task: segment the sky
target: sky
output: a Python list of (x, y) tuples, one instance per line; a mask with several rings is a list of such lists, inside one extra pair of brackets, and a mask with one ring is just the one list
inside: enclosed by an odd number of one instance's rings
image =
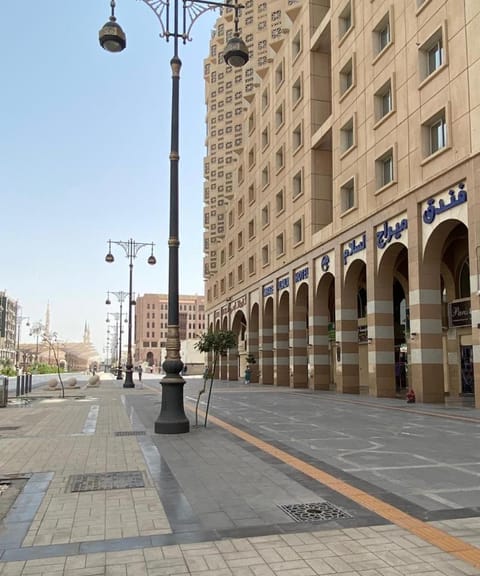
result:
[[(110, 0), (2, 1), (0, 16), (1, 83), (0, 87), (0, 177), (1, 217), (0, 288), (21, 305), (21, 314), (33, 323), (45, 320), (46, 308), (50, 308), (50, 327), (63, 341), (81, 341), (86, 323), (89, 327), (93, 344), (102, 355), (106, 344), (106, 313), (119, 311), (115, 297), (108, 308), (105, 304), (107, 291), (128, 291), (129, 262), (121, 246), (112, 245), (115, 263), (105, 263), (109, 240), (154, 243), (157, 266), (148, 266), (149, 248), (142, 248), (134, 262), (133, 290), (136, 294), (168, 292), (169, 174), (172, 42), (159, 37), (161, 29), (156, 16), (142, 0), (117, 0), (116, 17), (127, 36), (127, 48), (121, 53), (111, 54), (99, 47), (98, 32), (110, 15)], [(216, 14), (207, 11), (194, 23), (191, 42), (179, 46), (182, 63), (180, 90), (180, 294), (203, 294), (203, 159), (205, 152), (205, 109), (203, 64)], [(34, 341), (24, 321), (21, 333), (22, 342)]]

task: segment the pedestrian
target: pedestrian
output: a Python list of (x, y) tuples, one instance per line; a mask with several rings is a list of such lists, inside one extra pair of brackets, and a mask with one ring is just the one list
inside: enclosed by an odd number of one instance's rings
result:
[(142, 372), (143, 370), (141, 365), (139, 365), (138, 368), (138, 375), (139, 381), (142, 381)]
[(245, 369), (244, 379), (245, 383), (246, 384), (250, 384), (251, 378), (251, 369), (249, 365), (247, 365)]

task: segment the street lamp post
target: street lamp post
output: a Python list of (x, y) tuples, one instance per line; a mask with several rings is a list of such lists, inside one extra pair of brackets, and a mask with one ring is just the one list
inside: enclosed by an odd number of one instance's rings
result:
[(20, 353), (21, 355), (20, 346), (20, 337), (22, 322), (26, 319), (26, 326), (29, 327), (30, 325), (30, 318), (25, 316), (17, 315), (16, 330), (17, 343), (16, 360), (16, 364), (17, 374), (20, 367)]
[[(120, 381), (123, 377), (122, 371), (121, 356), (121, 340), (122, 328), (121, 324), (123, 316), (123, 303), (125, 299), (128, 295), (128, 293), (123, 291), (109, 291), (107, 294), (107, 298), (105, 302), (106, 305), (111, 305), (110, 294), (114, 295), (117, 299), (119, 303), (120, 311), (119, 310), (120, 322), (119, 347), (118, 362), (118, 366), (116, 379)], [(108, 315), (107, 316), (107, 322), (109, 322)], [(125, 388), (125, 382), (124, 385)]]
[(153, 242), (149, 243), (136, 242), (132, 238), (127, 241), (113, 241), (109, 240), (109, 250), (105, 258), (108, 263), (114, 262), (114, 257), (111, 251), (111, 245), (114, 244), (121, 246), (124, 250), (129, 261), (129, 290), (128, 294), (129, 298), (128, 307), (128, 343), (125, 382), (123, 388), (134, 388), (133, 375), (132, 339), (132, 307), (135, 303), (132, 290), (133, 286), (133, 261), (141, 249), (147, 246), (151, 247), (151, 253), (147, 260), (148, 265), (156, 265), (156, 259), (153, 253)]
[[(170, 62), (172, 73), (171, 141), (170, 164), (170, 212), (168, 245), (169, 249), (168, 318), (166, 351), (166, 358), (163, 364), (165, 376), (162, 380), (162, 399), (160, 415), (155, 423), (155, 432), (167, 434), (185, 433), (189, 431), (189, 422), (184, 412), (183, 392), (184, 380), (181, 375), (183, 366), (180, 356), (179, 317), (178, 264), (179, 237), (178, 228), (179, 181), (178, 176), (179, 154), (179, 90), (180, 72), (182, 63), (178, 54), (179, 39), (185, 44), (190, 38), (190, 31), (196, 20), (205, 12), (219, 8), (231, 9), (235, 10), (234, 33), (225, 46), (224, 57), (226, 64), (235, 67), (241, 67), (249, 61), (248, 48), (239, 35), (239, 11), (244, 7), (235, 0), (220, 2), (205, 0), (141, 0), (155, 13), (162, 29), (160, 35), (168, 41), (173, 38), (173, 56)], [(126, 37), (115, 16), (115, 0), (111, 0), (111, 17), (99, 32), (99, 40), (102, 47), (111, 52), (121, 52), (126, 46)], [(179, 5), (182, 1), (182, 23), (181, 30), (179, 24), (180, 16)]]

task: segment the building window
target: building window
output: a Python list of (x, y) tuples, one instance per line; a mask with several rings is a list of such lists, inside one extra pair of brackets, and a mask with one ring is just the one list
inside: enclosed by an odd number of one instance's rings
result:
[(302, 170), (300, 170), (294, 175), (292, 183), (292, 195), (294, 199), (296, 198), (303, 193), (303, 175)]
[(265, 88), (263, 92), (262, 93), (261, 102), (262, 108), (262, 112), (263, 112), (268, 108), (269, 102), (269, 97), (268, 88)]
[(230, 210), (228, 214), (228, 224), (230, 228), (233, 227), (234, 223), (234, 219), (233, 210)]
[(340, 190), (341, 200), (341, 209), (342, 213), (343, 213), (355, 207), (355, 199), (354, 178), (352, 178), (341, 186)]
[(284, 115), (284, 105), (283, 103), (276, 109), (275, 116), (275, 126), (276, 130), (283, 126), (285, 120)]
[(249, 275), (251, 275), (255, 274), (255, 256), (253, 255), (249, 257), (248, 262), (248, 271)]
[(391, 149), (376, 160), (376, 186), (377, 190), (382, 188), (388, 185), (394, 181), (394, 163), (393, 150)]
[(304, 220), (300, 219), (296, 221), (295, 221), (293, 225), (293, 242), (294, 246), (299, 244), (304, 241), (303, 240), (303, 221)]
[(390, 12), (387, 12), (378, 23), (375, 27), (373, 31), (373, 35), (374, 53), (375, 56), (379, 55), (387, 46), (391, 44), (392, 40), (391, 29), (391, 21)]
[(426, 156), (433, 154), (447, 147), (447, 126), (444, 109), (442, 111), (433, 117), (423, 125), (426, 147)]
[(220, 253), (220, 262), (221, 266), (224, 266), (226, 262), (226, 260), (225, 249), (222, 249)]
[(343, 67), (340, 72), (340, 95), (342, 96), (346, 94), (353, 86), (354, 82), (353, 69), (353, 57), (348, 60), (348, 61)]
[(253, 113), (249, 115), (248, 122), (248, 128), (249, 134), (252, 134), (255, 129), (255, 114)]
[(353, 27), (352, 7), (351, 0), (349, 0), (341, 12), (339, 18), (339, 36), (341, 40)]
[(284, 72), (284, 64), (283, 59), (278, 65), (275, 70), (275, 88), (277, 89), (283, 84), (285, 75)]
[(284, 233), (282, 232), (276, 236), (276, 240), (275, 244), (276, 248), (276, 256), (278, 257), (284, 255), (285, 250), (284, 241)]
[(421, 80), (424, 80), (443, 66), (445, 62), (445, 57), (443, 43), (443, 31), (440, 27), (420, 48), (419, 56)]
[(251, 219), (248, 224), (248, 231), (249, 239), (251, 239), (255, 237), (255, 220), (253, 219)]
[(220, 293), (223, 294), (224, 294), (226, 289), (225, 282), (225, 278), (222, 278), (220, 281)]
[(295, 106), (301, 99), (303, 94), (302, 83), (302, 76), (300, 76), (294, 83), (292, 87), (292, 98), (293, 106)]
[(301, 122), (294, 128), (294, 129), (292, 133), (292, 147), (294, 152), (298, 150), (303, 144), (303, 126)]
[(269, 143), (269, 126), (266, 126), (262, 131), (261, 139), (262, 143), (262, 150), (264, 150), (268, 147)]
[(243, 233), (241, 230), (237, 235), (237, 246), (238, 250), (244, 249), (243, 248)]
[(269, 166), (268, 164), (262, 169), (261, 176), (261, 180), (262, 188), (264, 188), (268, 186), (269, 182)]
[(233, 288), (234, 284), (233, 272), (229, 272), (228, 277), (228, 284), (230, 289)]
[(340, 146), (342, 154), (347, 151), (351, 149), (354, 145), (354, 127), (353, 116), (343, 125), (340, 131)]
[(254, 203), (255, 201), (255, 188), (253, 184), (251, 184), (248, 189), (248, 200), (250, 205)]
[(228, 256), (230, 259), (233, 258), (234, 251), (233, 248), (233, 243), (231, 240), (228, 245)]
[(285, 153), (283, 144), (277, 151), (275, 155), (275, 162), (276, 174), (284, 168), (284, 159)]
[(275, 201), (276, 213), (278, 214), (284, 211), (285, 207), (284, 200), (284, 190), (282, 189), (276, 194)]
[(262, 226), (263, 228), (269, 225), (270, 215), (270, 213), (269, 204), (267, 204), (263, 206), (261, 213), (261, 218)]
[(302, 39), (301, 30), (297, 32), (292, 41), (292, 62), (294, 62), (302, 50)]
[(237, 204), (237, 209), (239, 217), (243, 215), (244, 213), (244, 200), (242, 196), (238, 201)]
[(239, 283), (243, 282), (244, 278), (244, 273), (243, 266), (241, 263), (237, 268), (237, 279)]
[(254, 146), (249, 150), (248, 157), (248, 165), (250, 169), (255, 165), (256, 156), (255, 153), (255, 148)]
[(390, 78), (386, 83), (382, 85), (380, 89), (375, 93), (374, 98), (374, 107), (375, 121), (378, 122), (388, 115), (393, 111), (393, 102), (392, 81)]
[(269, 252), (269, 245), (267, 244), (262, 247), (262, 266), (265, 266), (269, 264), (270, 255)]

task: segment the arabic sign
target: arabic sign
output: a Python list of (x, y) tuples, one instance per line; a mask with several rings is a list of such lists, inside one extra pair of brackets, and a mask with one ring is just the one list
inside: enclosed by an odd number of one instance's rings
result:
[(284, 277), (286, 278), (279, 279), (277, 282), (277, 290), (279, 291), (285, 289), (289, 287), (289, 277)]
[(358, 342), (361, 343), (368, 343), (368, 326), (366, 325), (359, 325), (358, 328)]
[(408, 226), (408, 220), (404, 218), (394, 224), (394, 226), (390, 225), (388, 221), (384, 222), (383, 227), (377, 230), (376, 235), (376, 244), (379, 249), (384, 249), (391, 241), (393, 239), (400, 240), (403, 231), (407, 230)]
[(308, 279), (309, 275), (309, 271), (308, 267), (306, 267), (294, 273), (294, 279), (295, 283), (302, 282), (300, 281), (304, 280)]
[(454, 327), (471, 326), (471, 303), (470, 298), (453, 301), (448, 304), (449, 312), (449, 323), (450, 327)]
[(344, 265), (346, 265), (349, 257), (353, 255), (366, 249), (366, 234), (363, 234), (360, 241), (357, 242), (357, 239), (354, 239), (347, 244), (344, 245), (343, 254)]
[(321, 264), (320, 262), (321, 269), (323, 272), (327, 272), (329, 270), (330, 266), (330, 256), (328, 255), (324, 255), (321, 259)]
[(455, 190), (451, 189), (448, 192), (448, 197), (446, 200), (442, 198), (438, 199), (438, 205), (436, 205), (437, 201), (437, 198), (430, 198), (427, 202), (427, 206), (423, 213), (423, 220), (425, 224), (432, 224), (436, 217), (438, 215), (454, 207), (467, 202), (467, 193), (464, 182), (458, 185), (459, 190), (457, 195)]
[(273, 284), (269, 284), (271, 285), (265, 286), (263, 288), (263, 296), (266, 297), (273, 295), (274, 291), (274, 287)]

